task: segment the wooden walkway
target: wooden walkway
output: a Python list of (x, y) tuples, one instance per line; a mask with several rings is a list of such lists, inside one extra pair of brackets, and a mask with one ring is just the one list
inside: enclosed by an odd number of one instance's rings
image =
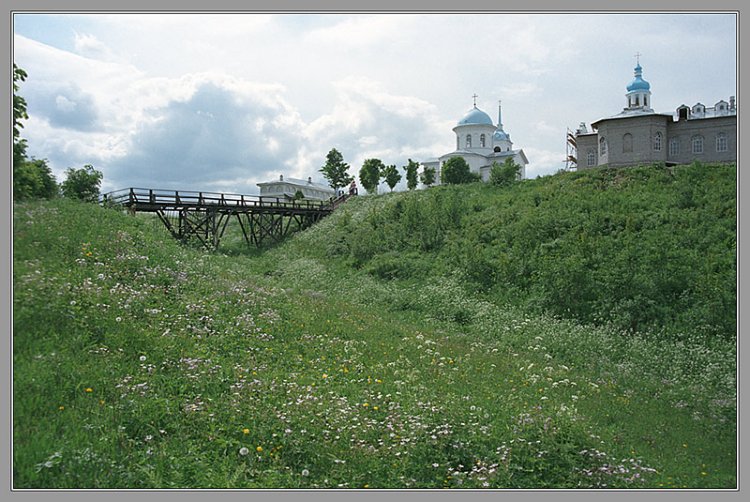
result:
[(104, 205), (125, 207), (133, 214), (138, 212), (155, 213), (173, 236), (183, 242), (197, 240), (208, 249), (217, 249), (230, 221), (236, 219), (245, 241), (250, 246), (261, 247), (272, 242), (279, 242), (291, 232), (305, 229), (329, 214), (350, 196), (346, 195), (328, 201), (288, 200), (278, 198), (224, 193), (129, 188), (104, 194), (101, 201)]

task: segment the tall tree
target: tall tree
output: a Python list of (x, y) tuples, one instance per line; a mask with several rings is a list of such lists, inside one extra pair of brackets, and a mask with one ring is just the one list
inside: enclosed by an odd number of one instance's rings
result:
[(397, 168), (395, 164), (394, 165), (384, 166), (381, 174), (387, 184), (392, 192), (395, 187), (402, 178), (401, 174), (399, 173)]
[(479, 175), (471, 172), (468, 164), (463, 157), (453, 157), (447, 160), (443, 166), (441, 177), (441, 182), (447, 184), (458, 184), (469, 183), (475, 181), (479, 181)]
[(408, 190), (413, 190), (417, 188), (418, 184), (418, 173), (419, 163), (408, 159), (408, 165), (401, 167), (406, 171), (407, 186)]
[(28, 118), (26, 100), (17, 93), (20, 90), (19, 83), (25, 81), (28, 74), (14, 63), (13, 68), (13, 160), (14, 168), (26, 160), (26, 141), (20, 137), (20, 129), (24, 127), (21, 121)]
[(422, 172), (420, 175), (420, 179), (423, 184), (427, 186), (431, 186), (435, 183), (436, 179), (436, 171), (434, 167), (424, 167)]
[(103, 175), (100, 171), (94, 169), (92, 165), (88, 164), (81, 169), (77, 169), (69, 168), (66, 172), (67, 179), (61, 185), (62, 192), (65, 197), (77, 199), (88, 202), (96, 202), (98, 199), (100, 187)]
[(20, 130), (23, 126), (22, 120), (28, 119), (27, 106), (26, 100), (18, 94), (20, 88), (19, 83), (25, 81), (28, 74), (14, 63), (13, 68), (13, 197), (17, 200), (32, 198), (51, 198), (58, 194), (59, 188), (46, 160), (27, 159), (27, 141), (20, 137)]
[(385, 167), (383, 163), (380, 159), (371, 158), (365, 160), (360, 170), (359, 176), (361, 184), (367, 191), (369, 193), (377, 193), (377, 188), (380, 182), (381, 177), (381, 173)]
[(328, 181), (330, 186), (335, 190), (348, 186), (354, 179), (354, 177), (348, 174), (349, 164), (345, 163), (342, 155), (337, 149), (333, 148), (328, 152), (325, 165), (320, 168), (319, 170)]

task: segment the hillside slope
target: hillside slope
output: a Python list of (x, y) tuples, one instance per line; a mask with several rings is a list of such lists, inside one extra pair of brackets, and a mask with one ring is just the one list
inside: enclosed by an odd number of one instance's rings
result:
[[(540, 269), (511, 288), (500, 273), (487, 282), (470, 273), (468, 258), (490, 248), (477, 245), (491, 233), (496, 244), (502, 230), (487, 222), (518, 202), (551, 191), (536, 208), (552, 203), (563, 185), (596, 179), (568, 175), (518, 184), (516, 193), (480, 186), (435, 189), (418, 193), (358, 198), (329, 218), (274, 249), (253, 256), (210, 254), (178, 245), (156, 221), (62, 200), (14, 206), (13, 479), (15, 488), (296, 488), (314, 487), (349, 488), (736, 487), (736, 346), (732, 337), (714, 327), (628, 334), (613, 325), (598, 327), (543, 313), (543, 290), (534, 287)], [(703, 229), (722, 236), (722, 222)], [(497, 255), (485, 252), (484, 260), (505, 263)], [(693, 200), (701, 201), (703, 188), (694, 188)]]
[(415, 193), (401, 193), (373, 198), (362, 198), (315, 232), (308, 233), (300, 250), (316, 249), (318, 256), (347, 259), (350, 264), (380, 278), (413, 280), (426, 276), (459, 274), (462, 282), (494, 303), (509, 303), (537, 313), (544, 312), (588, 323), (607, 324), (628, 331), (658, 331), (674, 337), (697, 333), (733, 339), (736, 329), (736, 168), (732, 165), (668, 167), (653, 166), (624, 169), (600, 169), (525, 181), (504, 189), (485, 184), (439, 187)]

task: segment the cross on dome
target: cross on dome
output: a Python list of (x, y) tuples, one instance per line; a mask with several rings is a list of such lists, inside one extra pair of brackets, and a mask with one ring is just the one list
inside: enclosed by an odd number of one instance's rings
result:
[(474, 100), (473, 104), (476, 109), (476, 98), (479, 96), (475, 94), (473, 94), (473, 102)]

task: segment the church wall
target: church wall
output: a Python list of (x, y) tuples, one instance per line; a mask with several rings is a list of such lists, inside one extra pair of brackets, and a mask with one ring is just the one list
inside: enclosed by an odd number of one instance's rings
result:
[[(458, 150), (463, 150), (476, 151), (477, 153), (486, 154), (492, 152), (492, 136), (495, 130), (495, 126), (481, 125), (461, 125), (463, 126), (458, 126), (453, 129), (457, 136), (457, 142)], [(466, 145), (466, 135), (471, 135), (472, 143), (470, 149)], [(480, 147), (480, 140), (483, 133), (485, 136), (485, 147)]]
[[(588, 169), (595, 167), (599, 164), (598, 145), (598, 135), (594, 134), (584, 134), (576, 136), (577, 170)], [(595, 157), (594, 165), (588, 165), (588, 152), (593, 150)]]
[[(667, 134), (668, 138), (666, 146), (669, 153), (669, 143), (673, 137), (679, 139), (679, 153), (675, 155), (667, 155), (667, 162), (690, 163), (696, 160), (703, 162), (734, 162), (737, 158), (737, 123), (736, 116), (725, 116), (713, 118), (688, 120), (683, 120), (669, 124)], [(727, 150), (723, 152), (717, 152), (716, 141), (718, 133), (725, 133), (727, 142)], [(703, 136), (703, 153), (693, 153), (692, 140), (696, 136)]]
[[(598, 131), (600, 137), (605, 137), (608, 144), (608, 157), (605, 163), (609, 166), (616, 166), (642, 164), (666, 161), (666, 154), (667, 120), (671, 119), (663, 115), (647, 115), (605, 121), (599, 124)], [(660, 151), (654, 150), (654, 137), (658, 131), (662, 136), (662, 146)]]

